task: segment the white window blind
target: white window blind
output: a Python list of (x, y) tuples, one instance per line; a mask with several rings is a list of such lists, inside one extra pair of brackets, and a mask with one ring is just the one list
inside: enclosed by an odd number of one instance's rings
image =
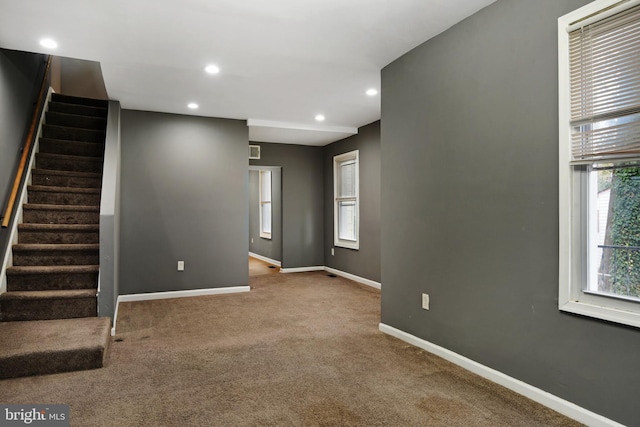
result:
[(358, 152), (357, 150), (334, 157), (334, 183), (335, 201), (334, 214), (335, 228), (334, 245), (354, 249), (359, 249), (359, 228), (358, 219), (359, 215), (358, 190), (359, 181)]
[(572, 137), (571, 141), (572, 163), (590, 163), (601, 160), (640, 158), (640, 6), (635, 6), (625, 11), (579, 28), (569, 33), (570, 101)]
[(272, 175), (271, 171), (260, 171), (260, 237), (267, 238), (271, 238), (272, 226)]

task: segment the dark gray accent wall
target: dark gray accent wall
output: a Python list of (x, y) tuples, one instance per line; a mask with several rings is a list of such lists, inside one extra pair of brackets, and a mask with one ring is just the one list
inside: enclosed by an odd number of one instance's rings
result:
[(322, 147), (296, 145), (250, 142), (261, 147), (261, 160), (250, 160), (250, 166), (282, 166), (282, 268), (292, 268), (318, 266), (324, 266), (324, 256), (323, 252), (324, 240), (323, 229), (324, 225), (323, 210), (323, 178)]
[[(120, 294), (126, 294), (237, 286), (248, 286), (248, 191), (247, 156), (248, 132), (245, 121), (123, 110), (121, 116), (122, 161), (121, 174), (121, 205)], [(177, 272), (178, 260), (185, 260), (185, 271)]]
[[(500, 0), (388, 65), (382, 72), (382, 322), (448, 349), (623, 424), (638, 425), (640, 330), (558, 311), (558, 99), (557, 18), (590, 2), (586, 0)], [(431, 310), (421, 310), (421, 293), (430, 293)]]
[[(28, 128), (40, 86), (40, 81), (46, 59), (46, 55), (4, 49), (0, 49), (0, 216), (4, 215), (14, 178), (17, 171), (21, 155), (21, 150), (28, 132)], [(10, 228), (0, 230), (0, 254), (4, 254), (8, 243)]]
[(272, 231), (270, 239), (260, 237), (260, 226), (259, 179), (260, 167), (250, 167), (255, 169), (249, 170), (249, 251), (255, 254), (263, 256), (276, 261), (282, 261), (282, 189), (281, 168), (277, 167), (272, 168), (266, 167), (260, 168), (263, 170), (271, 170), (272, 174)]
[[(324, 202), (325, 248), (324, 253), (326, 266), (378, 282), (381, 280), (380, 265), (380, 121), (359, 128), (358, 134), (331, 144), (324, 147)], [(355, 250), (333, 246), (334, 240), (334, 188), (333, 157), (354, 150), (359, 150), (359, 172), (360, 176), (359, 201), (360, 216), (359, 221), (360, 240), (359, 249)], [(334, 247), (334, 256), (330, 254)]]

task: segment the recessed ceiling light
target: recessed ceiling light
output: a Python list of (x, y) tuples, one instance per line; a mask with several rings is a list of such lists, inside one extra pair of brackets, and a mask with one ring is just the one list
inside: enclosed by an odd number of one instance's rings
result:
[(374, 96), (378, 94), (378, 90), (371, 88), (366, 91), (366, 94), (369, 96)]
[(199, 107), (200, 106), (196, 103), (192, 103), (194, 102), (190, 103), (186, 106), (190, 109), (198, 109)]
[(210, 74), (217, 74), (220, 72), (220, 68), (217, 66), (212, 64), (205, 66), (205, 71)]
[(40, 40), (40, 45), (48, 49), (56, 49), (58, 46), (57, 42), (52, 39), (48, 38), (46, 38)]
[(315, 116), (315, 120), (318, 121), (323, 121), (325, 120), (325, 116), (321, 114), (319, 114)]

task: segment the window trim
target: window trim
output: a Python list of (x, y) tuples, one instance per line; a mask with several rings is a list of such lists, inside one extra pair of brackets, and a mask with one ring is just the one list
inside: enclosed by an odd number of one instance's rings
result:
[[(259, 210), (259, 237), (266, 239), (272, 239), (272, 233), (270, 232), (268, 233), (264, 231), (263, 206), (265, 204), (269, 204), (271, 207), (271, 221), (270, 228), (272, 231), (273, 223), (273, 213), (272, 196), (273, 192), (272, 185), (272, 171), (268, 170), (259, 170), (259, 188), (258, 192), (259, 198), (258, 202)], [(269, 201), (264, 201), (263, 186), (263, 174), (268, 173), (270, 176), (270, 188)]]
[(613, 14), (640, 4), (640, 0), (621, 1), (617, 0), (597, 0), (558, 19), (559, 91), (559, 295), (558, 306), (561, 311), (573, 313), (636, 327), (640, 327), (640, 303), (625, 301), (601, 295), (596, 295), (583, 291), (582, 282), (587, 279), (583, 275), (588, 274), (586, 266), (588, 254), (586, 245), (588, 220), (585, 216), (586, 209), (582, 205), (588, 202), (588, 168), (570, 165), (571, 159), (570, 92), (569, 63), (569, 29), (575, 29), (577, 22), (587, 23), (597, 21)]
[[(360, 217), (359, 204), (359, 186), (360, 182), (359, 171), (359, 150), (355, 150), (349, 152), (334, 156), (333, 161), (334, 202), (334, 246), (351, 249), (359, 250), (360, 233), (359, 232)], [(339, 166), (343, 163), (349, 161), (355, 161), (355, 197), (349, 199), (354, 199), (356, 208), (355, 217), (355, 241), (341, 239), (339, 236), (339, 202), (344, 199), (339, 196)]]

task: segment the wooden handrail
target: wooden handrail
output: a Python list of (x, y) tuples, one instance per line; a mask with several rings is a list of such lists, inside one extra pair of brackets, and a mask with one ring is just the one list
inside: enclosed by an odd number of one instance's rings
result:
[(52, 57), (48, 56), (41, 85), (37, 103), (29, 128), (18, 169), (16, 174), (6, 210), (5, 211), (1, 226), (3, 228), (7, 228), (10, 222), (20, 186), (24, 174), (24, 170), (35, 138), (36, 128), (40, 119), (41, 114), (44, 107), (43, 102), (48, 89), (48, 77), (50, 70)]

